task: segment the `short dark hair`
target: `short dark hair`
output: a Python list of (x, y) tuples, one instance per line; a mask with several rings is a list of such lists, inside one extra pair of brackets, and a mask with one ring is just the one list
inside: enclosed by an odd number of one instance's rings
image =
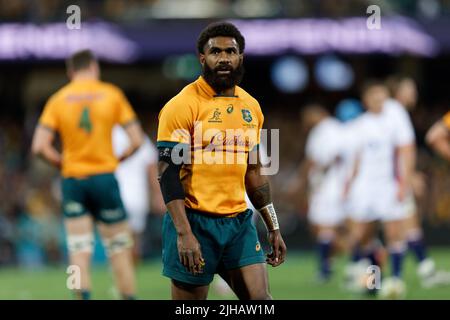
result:
[(377, 87), (379, 86), (387, 88), (386, 84), (381, 80), (379, 79), (369, 79), (364, 82), (363, 83), (360, 88), (360, 95), (362, 96), (373, 87)]
[(243, 53), (245, 48), (245, 40), (244, 38), (236, 26), (231, 23), (227, 22), (217, 22), (209, 25), (202, 31), (197, 41), (197, 47), (198, 53), (204, 54), (204, 47), (209, 40), (209, 39), (222, 36), (223, 37), (231, 37), (235, 39), (238, 44), (240, 53)]
[(313, 113), (325, 115), (330, 115), (330, 113), (328, 109), (320, 102), (309, 102), (303, 106), (300, 110), (300, 118), (304, 118), (307, 114)]
[(386, 81), (386, 85), (390, 92), (391, 96), (395, 96), (400, 86), (403, 81), (410, 80), (414, 82), (414, 78), (405, 74), (396, 74), (398, 75), (393, 75), (387, 78)]
[(66, 61), (66, 65), (69, 70), (73, 71), (77, 71), (88, 68), (91, 63), (97, 61), (97, 60), (95, 56), (91, 50), (86, 49), (86, 50), (79, 51), (70, 56)]

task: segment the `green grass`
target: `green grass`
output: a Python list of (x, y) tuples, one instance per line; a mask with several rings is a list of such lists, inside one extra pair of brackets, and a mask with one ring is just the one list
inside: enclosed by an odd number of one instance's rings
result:
[[(328, 284), (319, 284), (316, 280), (316, 261), (313, 253), (290, 253), (285, 264), (277, 268), (269, 267), (269, 273), (271, 292), (275, 299), (362, 299), (366, 297), (349, 294), (342, 287), (342, 273), (348, 259), (344, 256), (336, 258), (334, 262), (335, 276)], [(64, 266), (31, 271), (18, 269), (0, 269), (0, 299), (71, 299), (72, 295), (66, 287), (67, 276)], [(139, 265), (137, 272), (138, 293), (140, 299), (170, 299), (170, 281), (161, 275), (161, 265), (158, 261)], [(450, 299), (450, 286), (430, 289), (422, 289), (415, 273), (416, 264), (412, 256), (406, 256), (404, 274), (407, 285), (407, 299)], [(93, 299), (114, 299), (111, 273), (107, 266), (95, 266), (92, 271), (93, 287)], [(435, 249), (430, 252), (440, 269), (450, 270), (450, 249)], [(232, 296), (223, 297), (216, 294), (212, 287), (208, 299), (236, 299)]]

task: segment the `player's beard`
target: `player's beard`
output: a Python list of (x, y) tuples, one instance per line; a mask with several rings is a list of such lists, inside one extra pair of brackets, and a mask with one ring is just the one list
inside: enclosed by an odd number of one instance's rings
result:
[[(242, 61), (234, 70), (232, 66), (226, 65), (219, 66), (213, 69), (208, 66), (206, 62), (204, 65), (202, 74), (207, 83), (213, 88), (216, 93), (220, 93), (235, 86), (240, 84), (243, 78), (245, 70), (244, 69)], [(230, 70), (231, 72), (225, 75), (220, 75), (216, 72), (221, 70)]]

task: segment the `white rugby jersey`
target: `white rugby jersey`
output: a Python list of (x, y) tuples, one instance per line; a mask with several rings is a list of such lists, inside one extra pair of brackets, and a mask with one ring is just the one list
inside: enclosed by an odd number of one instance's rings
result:
[(367, 183), (377, 183), (392, 182), (395, 178), (395, 166), (396, 162), (395, 153), (396, 148), (402, 146), (414, 143), (415, 139), (414, 132), (410, 119), (405, 109), (396, 100), (388, 99), (383, 106), (382, 112), (378, 114), (367, 112), (355, 121), (354, 132), (353, 136), (355, 145), (360, 162), (357, 180), (363, 180)]
[(309, 133), (306, 144), (306, 157), (315, 164), (309, 174), (308, 178), (310, 183), (312, 195), (319, 194), (326, 194), (330, 196), (337, 196), (342, 194), (343, 183), (345, 183), (345, 174), (342, 159), (344, 148), (344, 139), (342, 127), (339, 121), (329, 117), (318, 123)]
[[(140, 148), (130, 157), (119, 164), (115, 173), (120, 187), (123, 202), (132, 201), (136, 201), (149, 208), (149, 201), (148, 197), (149, 193), (148, 178), (148, 173), (147, 169), (149, 165), (158, 161), (158, 153), (156, 148), (149, 138), (145, 137), (144, 141)], [(125, 130), (120, 126), (115, 126), (113, 130), (113, 148), (116, 156), (120, 156), (126, 151), (129, 146), (129, 139)]]
[(387, 120), (392, 122), (395, 129), (395, 142), (396, 146), (402, 146), (416, 143), (415, 142), (415, 135), (412, 123), (409, 115), (406, 109), (396, 100), (392, 99), (388, 99), (385, 103), (383, 109), (383, 113), (387, 113), (386, 114), (389, 120)]

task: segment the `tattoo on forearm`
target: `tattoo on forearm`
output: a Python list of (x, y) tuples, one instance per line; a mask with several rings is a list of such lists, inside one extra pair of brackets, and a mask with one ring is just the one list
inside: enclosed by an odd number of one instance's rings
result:
[(257, 164), (248, 164), (247, 167), (247, 171), (254, 171), (259, 169), (260, 168), (260, 164), (259, 163)]
[(255, 189), (247, 191), (249, 198), (254, 206), (255, 206), (255, 208), (259, 209), (267, 205), (272, 202), (271, 198), (270, 189), (270, 185), (271, 184), (267, 183)]

